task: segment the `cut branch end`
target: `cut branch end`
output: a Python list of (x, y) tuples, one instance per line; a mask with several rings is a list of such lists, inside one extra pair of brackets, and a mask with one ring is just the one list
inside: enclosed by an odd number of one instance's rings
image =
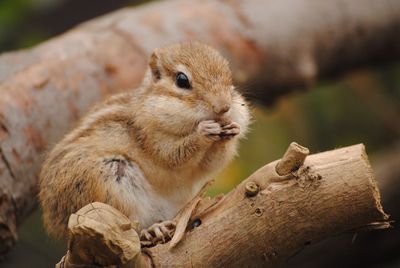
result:
[(292, 172), (297, 170), (300, 166), (302, 166), (306, 158), (309, 154), (309, 149), (300, 145), (295, 142), (292, 142), (289, 146), (287, 150), (282, 158), (278, 163), (276, 166), (276, 172), (280, 175), (282, 176), (287, 175)]

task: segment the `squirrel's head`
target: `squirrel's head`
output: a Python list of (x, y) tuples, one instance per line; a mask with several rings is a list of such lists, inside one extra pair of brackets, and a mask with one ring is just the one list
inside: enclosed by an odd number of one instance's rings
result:
[[(245, 102), (239, 93), (235, 89), (232, 82), (232, 76), (228, 61), (218, 52), (209, 46), (195, 42), (181, 43), (154, 50), (150, 58), (149, 65), (150, 69), (148, 81), (151, 85), (148, 87), (147, 98), (143, 101), (147, 102), (145, 106), (151, 109), (152, 114), (157, 114), (158, 119), (163, 118), (162, 121), (167, 120), (170, 127), (183, 132), (188, 131), (201, 121), (208, 119), (213, 119), (218, 121), (231, 120), (240, 123), (244, 120), (248, 120), (248, 109)], [(243, 127), (247, 124), (247, 122), (243, 122)]]

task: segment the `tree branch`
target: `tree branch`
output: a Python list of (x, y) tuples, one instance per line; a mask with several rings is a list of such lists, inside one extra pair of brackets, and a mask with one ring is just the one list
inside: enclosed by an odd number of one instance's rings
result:
[[(122, 235), (126, 230), (120, 232), (119, 236), (108, 235), (109, 239), (97, 239), (97, 237), (107, 237), (108, 230), (117, 230), (123, 220), (116, 220), (111, 217), (96, 217), (97, 223), (82, 221), (77, 224), (76, 215), (72, 215), (69, 222), (71, 236), (68, 255), (58, 264), (68, 268), (74, 265), (128, 265), (124, 267), (136, 267), (140, 262), (143, 267), (269, 267), (283, 262), (305, 246), (319, 241), (335, 234), (363, 229), (379, 229), (389, 227), (388, 216), (382, 211), (379, 194), (363, 145), (357, 145), (309, 156), (304, 160), (308, 150), (292, 143), (282, 160), (271, 163), (261, 168), (224, 197), (213, 202), (208, 198), (203, 198), (191, 215), (184, 238), (172, 249), (168, 243), (149, 248), (145, 248), (129, 259), (116, 258), (125, 254), (109, 251), (109, 255), (99, 254), (93, 248), (120, 248), (138, 248), (139, 243), (137, 239), (131, 241), (131, 247), (115, 246), (125, 242)], [(74, 260), (74, 254), (82, 255), (84, 251), (86, 262), (66, 262), (66, 259)], [(84, 249), (78, 243), (70, 243), (77, 240), (75, 230), (79, 225), (79, 238), (86, 241)], [(287, 173), (279, 175), (276, 170), (280, 166), (286, 166)], [(296, 159), (303, 159), (303, 161), (287, 161), (297, 155)], [(100, 259), (93, 263), (93, 257), (101, 255)], [(89, 205), (79, 211), (77, 215), (88, 209)], [(259, 191), (254, 191), (250, 184), (254, 184)], [(93, 229), (102, 234), (94, 236)], [(120, 217), (127, 219), (121, 213)], [(104, 229), (105, 224), (110, 227)]]
[(290, 260), (287, 266), (290, 267), (300, 268), (323, 267), (328, 268), (333, 267), (370, 267), (381, 266), (395, 261), (398, 257), (398, 253), (395, 249), (400, 247), (400, 231), (399, 227), (400, 217), (400, 208), (399, 204), (400, 196), (400, 190), (398, 186), (400, 182), (400, 142), (397, 142), (384, 150), (374, 154), (371, 158), (372, 165), (374, 172), (382, 197), (381, 201), (386, 211), (391, 217), (393, 228), (388, 232), (358, 233), (357, 235), (350, 233), (333, 238), (308, 248), (303, 251)]
[(144, 72), (148, 55), (152, 49), (169, 43), (187, 40), (200, 40), (216, 47), (230, 60), (235, 80), (242, 86), (251, 86), (253, 96), (268, 102), (276, 96), (310, 84), (318, 78), (331, 76), (358, 65), (374, 63), (378, 60), (393, 60), (400, 55), (400, 2), (396, 0), (369, 1), (365, 0), (344, 0), (324, 1), (300, 0), (295, 2), (288, 0), (264, 1), (260, 0), (206, 1), (191, 1), (173, 0), (154, 3), (135, 8), (127, 8), (86, 23), (67, 33), (28, 50), (0, 55), (0, 134), (1, 140), (0, 177), (0, 198), (2, 202), (0, 210), (0, 255), (4, 254), (15, 242), (17, 227), (36, 205), (37, 183), (37, 174), (45, 152), (57, 141), (92, 104), (108, 94), (136, 87), (140, 82)]

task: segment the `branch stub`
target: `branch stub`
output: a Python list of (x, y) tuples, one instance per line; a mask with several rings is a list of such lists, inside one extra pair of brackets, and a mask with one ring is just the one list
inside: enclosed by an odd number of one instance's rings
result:
[(252, 197), (257, 195), (259, 191), (259, 186), (255, 183), (251, 181), (246, 183), (245, 188), (246, 192), (245, 192), (247, 197)]
[(301, 166), (302, 166), (305, 160), (309, 153), (309, 149), (300, 145), (295, 142), (292, 142), (289, 146), (287, 150), (282, 158), (278, 163), (276, 166), (276, 172), (280, 175), (282, 176), (287, 175), (291, 172), (295, 171)]

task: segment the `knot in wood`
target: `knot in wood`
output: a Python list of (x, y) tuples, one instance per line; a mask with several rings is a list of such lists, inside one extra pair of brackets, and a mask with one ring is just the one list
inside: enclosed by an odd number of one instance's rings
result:
[(246, 196), (251, 197), (256, 196), (258, 194), (259, 190), (259, 186), (255, 183), (250, 181), (251, 182), (247, 182), (245, 186), (246, 194)]
[(258, 216), (259, 217), (263, 215), (263, 209), (259, 208), (256, 208), (255, 212), (256, 216)]

